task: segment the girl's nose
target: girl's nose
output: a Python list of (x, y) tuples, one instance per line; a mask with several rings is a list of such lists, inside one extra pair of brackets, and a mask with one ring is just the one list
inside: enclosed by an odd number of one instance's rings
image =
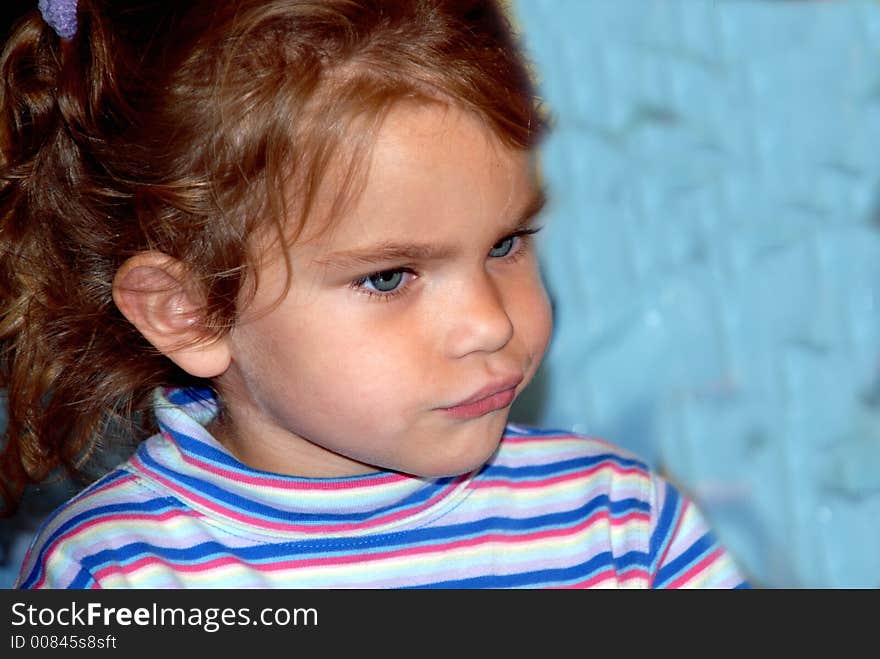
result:
[(446, 316), (447, 336), (447, 354), (454, 358), (464, 357), (469, 354), (479, 352), (491, 353), (500, 350), (513, 338), (514, 328), (497, 285), (485, 272), (478, 277), (469, 281), (463, 287), (463, 292), (456, 296), (457, 300), (442, 314)]

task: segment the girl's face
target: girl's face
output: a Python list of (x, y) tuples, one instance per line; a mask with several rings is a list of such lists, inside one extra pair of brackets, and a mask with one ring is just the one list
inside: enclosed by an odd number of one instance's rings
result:
[(464, 473), (481, 465), (498, 446), (513, 399), (526, 387), (539, 365), (550, 336), (551, 315), (529, 234), (542, 201), (528, 153), (509, 149), (474, 119), (456, 109), (402, 105), (390, 113), (375, 143), (364, 188), (330, 231), (306, 233), (290, 251), (291, 289), (283, 296), (288, 271), (280, 257), (260, 271), (256, 297), (229, 338), (233, 364), (217, 381), (232, 422), (217, 437), (244, 462), (258, 469), (300, 476), (347, 476), (384, 468), (427, 477)]

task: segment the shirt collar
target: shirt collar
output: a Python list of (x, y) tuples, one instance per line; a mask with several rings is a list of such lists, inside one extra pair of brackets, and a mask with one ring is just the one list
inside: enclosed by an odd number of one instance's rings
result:
[(249, 531), (287, 537), (349, 535), (394, 531), (425, 522), (455, 504), (468, 487), (470, 476), (425, 479), (385, 470), (363, 475), (333, 478), (304, 478), (256, 470), (240, 462), (213, 437), (206, 427), (218, 414), (218, 402), (211, 390), (188, 388), (158, 388), (154, 394), (154, 408), (160, 431), (141, 445), (132, 460), (132, 466), (144, 476), (163, 487), (198, 512)]

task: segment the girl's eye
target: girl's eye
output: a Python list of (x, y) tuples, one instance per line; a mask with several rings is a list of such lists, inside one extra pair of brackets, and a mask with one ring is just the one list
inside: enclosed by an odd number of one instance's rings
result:
[(391, 292), (400, 286), (403, 281), (405, 273), (401, 270), (387, 270), (370, 275), (366, 277), (364, 283), (369, 288), (378, 292), (385, 293)]
[(518, 236), (510, 236), (495, 244), (489, 251), (489, 256), (497, 258), (507, 256), (511, 251)]
[(488, 254), (490, 258), (504, 258), (508, 257), (512, 261), (517, 259), (527, 248), (533, 235), (540, 231), (541, 227), (535, 227), (521, 230), (500, 240), (490, 249)]
[(408, 269), (399, 268), (386, 270), (364, 276), (352, 282), (351, 286), (355, 289), (372, 296), (385, 299), (389, 299), (406, 291), (407, 285), (416, 275)]

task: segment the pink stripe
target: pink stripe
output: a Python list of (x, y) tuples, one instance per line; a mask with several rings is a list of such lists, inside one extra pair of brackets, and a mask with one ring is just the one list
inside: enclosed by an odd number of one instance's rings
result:
[(237, 482), (292, 491), (333, 490), (341, 491), (383, 486), (407, 480), (404, 475), (389, 473), (383, 473), (374, 478), (359, 478), (350, 483), (344, 481), (328, 483), (324, 482), (295, 482), (282, 478), (253, 476), (239, 471), (223, 468), (211, 463), (193, 458), (187, 453), (181, 451), (180, 456), (184, 461), (200, 471), (208, 472)]
[(616, 573), (613, 567), (609, 567), (601, 572), (583, 581), (576, 583), (552, 588), (555, 590), (592, 588), (603, 581), (614, 580), (616, 584), (619, 582), (616, 576)]
[(686, 572), (681, 575), (675, 580), (664, 587), (670, 589), (679, 588), (705, 570), (721, 555), (722, 551), (720, 547), (716, 547), (712, 552)]
[(479, 489), (490, 487), (502, 487), (518, 489), (532, 488), (541, 489), (549, 485), (590, 477), (603, 470), (609, 470), (621, 476), (634, 475), (647, 475), (643, 468), (637, 467), (622, 467), (609, 460), (608, 462), (602, 462), (585, 470), (580, 470), (570, 473), (533, 481), (517, 481), (498, 478), (480, 481), (474, 485)]
[(555, 589), (581, 589), (594, 587), (598, 584), (609, 579), (613, 579), (617, 585), (630, 581), (640, 579), (646, 580), (650, 577), (648, 571), (640, 567), (634, 567), (617, 574), (616, 569), (612, 566), (597, 574), (587, 579), (576, 583), (558, 587)]
[(466, 476), (459, 477), (446, 488), (419, 506), (405, 509), (372, 520), (334, 524), (314, 525), (305, 525), (288, 522), (273, 522), (250, 516), (222, 506), (206, 498), (194, 494), (148, 468), (135, 457), (131, 461), (152, 479), (156, 480), (185, 500), (195, 502), (221, 516), (239, 521), (246, 524), (276, 531), (288, 531), (307, 532), (316, 534), (337, 533), (351, 530), (372, 528), (414, 515), (432, 506), (447, 495), (448, 491), (456, 487)]
[(153, 565), (160, 565), (170, 568), (175, 572), (195, 573), (230, 565), (245, 565), (245, 562), (230, 556), (219, 557), (202, 563), (190, 564), (172, 562), (156, 556), (147, 556), (125, 565), (110, 565), (101, 569), (96, 572), (96, 577), (102, 579), (113, 574), (123, 574), (128, 575)]
[(88, 492), (82, 499), (90, 499), (92, 495), (117, 487), (136, 480), (138, 476), (131, 474), (129, 474), (123, 477), (104, 484)]

